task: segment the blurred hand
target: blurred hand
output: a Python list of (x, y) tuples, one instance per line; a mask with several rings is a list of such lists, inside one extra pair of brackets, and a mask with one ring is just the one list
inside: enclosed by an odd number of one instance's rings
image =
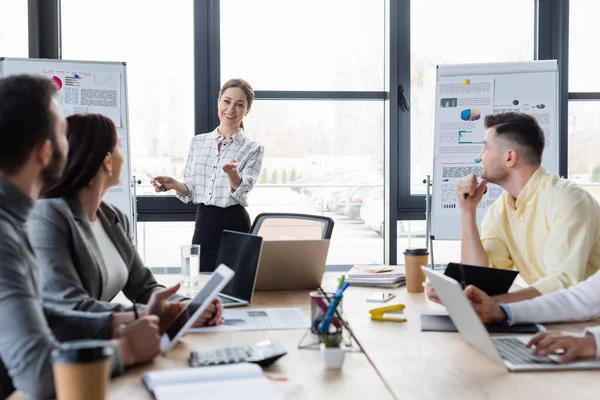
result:
[[(211, 303), (202, 313), (198, 319), (194, 322), (193, 327), (212, 326), (218, 325), (222, 318), (223, 311), (223, 307), (221, 301), (217, 296)], [(184, 301), (183, 304), (187, 304), (187, 301)]]
[(228, 163), (224, 164), (222, 168), (224, 172), (228, 174), (235, 173), (237, 172), (238, 162), (239, 161), (235, 158), (234, 158)]
[(470, 211), (476, 210), (477, 206), (480, 202), (487, 189), (487, 180), (483, 178), (479, 184), (477, 184), (477, 178), (475, 174), (471, 174), (466, 177), (459, 179), (456, 184), (456, 193), (459, 205), (463, 210)]
[(506, 321), (506, 314), (498, 304), (489, 296), (485, 292), (474, 286), (470, 285), (465, 289), (464, 293), (471, 303), (480, 319), (484, 323), (500, 323)]
[(159, 323), (160, 333), (163, 334), (172, 323), (184, 307), (186, 303), (168, 301), (168, 298), (173, 295), (179, 290), (180, 285), (179, 283), (171, 287), (152, 293), (150, 299), (144, 312), (147, 315), (154, 315), (158, 317), (160, 321)]
[(536, 348), (532, 351), (534, 355), (548, 355), (555, 354), (561, 350), (563, 354), (558, 357), (560, 362), (567, 362), (579, 359), (595, 358), (597, 354), (597, 348), (594, 335), (587, 333), (584, 336), (567, 333), (557, 332), (543, 332), (534, 336), (526, 346)]
[(174, 190), (178, 181), (171, 177), (163, 176), (157, 176), (153, 178), (155, 179), (150, 180), (150, 183), (155, 187), (155, 191), (158, 192), (163, 192), (159, 187), (157, 183), (159, 183), (163, 185), (167, 191), (172, 190)]
[(129, 366), (150, 361), (160, 352), (159, 318), (155, 316), (145, 316), (127, 325), (119, 328), (120, 337), (113, 342), (120, 354), (125, 366)]
[(426, 282), (426, 289), (425, 291), (429, 299), (430, 300), (436, 303), (441, 304), (442, 304), (435, 290), (431, 284), (430, 282)]

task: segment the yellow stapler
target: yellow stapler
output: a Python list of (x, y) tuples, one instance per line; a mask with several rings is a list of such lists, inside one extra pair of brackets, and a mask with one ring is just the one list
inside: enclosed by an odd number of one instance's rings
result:
[[(403, 309), (406, 307), (402, 304), (394, 304), (396, 305), (391, 305), (372, 309), (369, 311), (371, 315), (371, 319), (375, 320), (388, 321), (402, 322), (406, 322), (406, 319), (403, 314)], [(398, 316), (389, 316), (389, 314), (398, 314)]]

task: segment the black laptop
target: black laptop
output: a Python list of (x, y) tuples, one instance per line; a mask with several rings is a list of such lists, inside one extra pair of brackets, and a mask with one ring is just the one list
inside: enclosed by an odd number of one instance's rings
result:
[(245, 306), (251, 303), (255, 285), (262, 247), (262, 237), (254, 235), (232, 231), (224, 230), (222, 234), (217, 256), (216, 265), (225, 264), (233, 270), (235, 274), (227, 286), (218, 295), (224, 307), (228, 308), (233, 307)]

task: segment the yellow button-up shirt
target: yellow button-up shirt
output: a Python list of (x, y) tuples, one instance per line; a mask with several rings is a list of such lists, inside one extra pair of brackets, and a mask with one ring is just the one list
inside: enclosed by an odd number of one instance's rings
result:
[(507, 269), (516, 268), (526, 282), (541, 293), (545, 294), (569, 287), (587, 278), (600, 268), (600, 207), (597, 201), (583, 188), (567, 180), (547, 173), (541, 166), (532, 176), (516, 199), (506, 191), (495, 201), (486, 214), (482, 223), (481, 239), (492, 267)]

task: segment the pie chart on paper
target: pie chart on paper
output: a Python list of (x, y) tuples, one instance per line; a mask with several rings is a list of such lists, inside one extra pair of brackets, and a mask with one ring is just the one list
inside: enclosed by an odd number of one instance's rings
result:
[(481, 114), (480, 110), (476, 109), (466, 109), (462, 111), (461, 112), (461, 120), (466, 121), (476, 121), (480, 119), (481, 115)]
[(59, 77), (55, 76), (53, 76), (52, 79), (54, 82), (57, 88), (57, 90), (61, 90), (63, 85), (62, 81)]

